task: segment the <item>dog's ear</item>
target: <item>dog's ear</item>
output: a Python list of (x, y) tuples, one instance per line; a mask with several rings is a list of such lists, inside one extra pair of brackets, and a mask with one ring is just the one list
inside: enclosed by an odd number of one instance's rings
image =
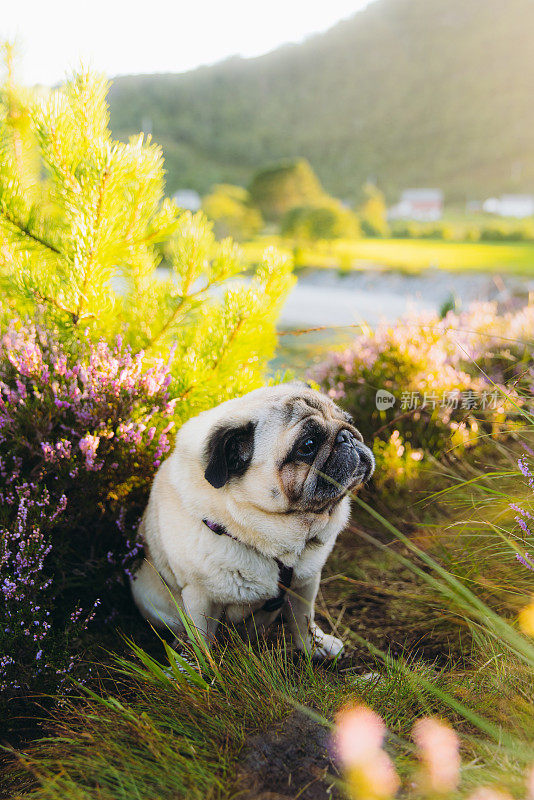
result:
[(209, 439), (206, 450), (206, 457), (207, 465), (204, 476), (209, 483), (217, 489), (223, 487), (231, 477), (243, 475), (246, 471), (252, 459), (254, 448), (254, 434), (255, 426), (252, 421), (245, 425), (237, 426), (221, 426), (215, 429)]

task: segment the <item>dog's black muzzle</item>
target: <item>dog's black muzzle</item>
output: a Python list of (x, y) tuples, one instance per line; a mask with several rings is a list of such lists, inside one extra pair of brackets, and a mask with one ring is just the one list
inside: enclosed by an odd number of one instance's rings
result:
[(332, 451), (322, 468), (318, 477), (314, 494), (315, 499), (326, 499), (339, 497), (350, 487), (365, 483), (370, 477), (374, 470), (374, 458), (370, 449), (359, 441), (349, 429), (342, 429), (337, 435)]

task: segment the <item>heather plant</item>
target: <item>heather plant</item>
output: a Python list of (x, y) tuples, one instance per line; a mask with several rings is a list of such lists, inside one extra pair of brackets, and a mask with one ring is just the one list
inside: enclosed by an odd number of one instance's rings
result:
[[(516, 559), (520, 562), (522, 566), (529, 570), (534, 571), (534, 555), (533, 551), (534, 543), (534, 536), (533, 529), (534, 516), (532, 506), (531, 495), (529, 499), (528, 508), (525, 502), (520, 503), (511, 503), (510, 506), (515, 515), (515, 520), (518, 529), (516, 533), (518, 545), (520, 549), (516, 554)], [(526, 482), (532, 492), (534, 489), (534, 472), (532, 467), (529, 462), (529, 454), (525, 453), (518, 460), (518, 467)]]
[[(437, 458), (453, 461), (480, 453), (488, 443), (488, 436), (501, 439), (513, 431), (523, 399), (522, 391), (531, 389), (533, 377), (530, 344), (534, 336), (534, 308), (529, 306), (519, 311), (498, 315), (495, 304), (474, 304), (468, 311), (459, 314), (449, 311), (443, 319), (433, 315), (412, 316), (391, 327), (383, 324), (375, 331), (365, 330), (347, 349), (332, 352), (310, 375), (333, 397), (353, 413), (365, 437), (374, 440), (375, 454), (379, 463), (375, 480), (383, 487), (391, 488), (413, 483), (430, 460)], [(378, 390), (389, 392), (393, 403), (390, 408), (377, 407)]]
[(99, 606), (100, 621), (114, 619), (123, 606), (124, 583), (142, 552), (135, 531), (153, 474), (170, 447), (175, 402), (168, 391), (171, 380), (168, 366), (161, 361), (144, 364), (141, 353), (135, 356), (119, 340), (113, 349), (104, 343), (90, 344), (74, 360), (51, 335), (32, 327), (11, 326), (0, 343), (0, 435), (1, 493), (0, 580), (2, 588), (0, 647), (3, 657), (0, 675), (4, 696), (29, 690), (37, 680), (40, 690), (51, 687), (74, 665), (81, 634)]
[(93, 611), (75, 607), (69, 616), (61, 620), (55, 618), (54, 592), (56, 588), (47, 568), (52, 545), (49, 536), (49, 531), (65, 511), (67, 500), (64, 494), (54, 506), (47, 491), (40, 491), (34, 483), (17, 483), (11, 479), (6, 481), (2, 497), (2, 523), (0, 529), (0, 575), (2, 595), (1, 614), (2, 632), (0, 636), (0, 691), (4, 700), (26, 690), (38, 679), (41, 687), (54, 688), (61, 684), (74, 665), (75, 655), (70, 643), (92, 619), (99, 600), (95, 600)]

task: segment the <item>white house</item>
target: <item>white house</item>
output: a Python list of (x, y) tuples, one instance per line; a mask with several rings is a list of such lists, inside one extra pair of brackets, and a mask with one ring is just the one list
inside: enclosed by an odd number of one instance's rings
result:
[(173, 196), (173, 199), (178, 207), (190, 211), (194, 213), (200, 210), (202, 203), (200, 195), (195, 190), (187, 189), (178, 190)]
[(519, 195), (505, 194), (498, 198), (488, 198), (483, 204), (482, 208), (487, 213), (495, 214), (502, 217), (511, 217), (521, 219), (534, 215), (534, 195)]
[(443, 212), (443, 204), (444, 200), (442, 191), (438, 189), (422, 189), (407, 189), (402, 192), (399, 203), (389, 209), (388, 216), (391, 219), (402, 219), (422, 221), (436, 221), (442, 218)]

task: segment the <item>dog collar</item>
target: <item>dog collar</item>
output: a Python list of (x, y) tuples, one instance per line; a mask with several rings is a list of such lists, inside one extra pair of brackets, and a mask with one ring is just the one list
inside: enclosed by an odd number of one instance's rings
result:
[(202, 521), (209, 529), (218, 535), (225, 535), (233, 539), (236, 538), (229, 534), (225, 527), (217, 523), (211, 521), (205, 518)]
[[(271, 612), (280, 609), (284, 602), (287, 591), (291, 585), (293, 574), (293, 567), (289, 567), (285, 565), (277, 558), (275, 558), (279, 573), (278, 582), (279, 591), (277, 596), (266, 601), (260, 610)], [(223, 525), (204, 518), (202, 521), (211, 531), (218, 535), (224, 535), (236, 541), (241, 541), (229, 533)]]

